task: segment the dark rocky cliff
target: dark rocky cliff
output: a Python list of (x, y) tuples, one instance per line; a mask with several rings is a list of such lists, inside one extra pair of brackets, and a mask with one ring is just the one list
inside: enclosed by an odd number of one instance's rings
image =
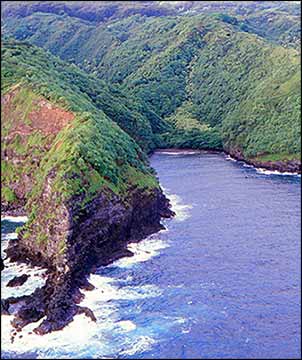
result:
[[(147, 190), (132, 188), (125, 199), (120, 198), (108, 191), (101, 194), (87, 205), (82, 213), (74, 220), (76, 213), (75, 202), (71, 202), (69, 207), (62, 207), (61, 211), (60, 226), (56, 228), (49, 246), (43, 249), (34, 239), (37, 235), (33, 230), (31, 238), (24, 238), (24, 232), (20, 232), (18, 240), (11, 240), (7, 253), (12, 261), (23, 261), (38, 265), (47, 266), (50, 271), (45, 285), (35, 291), (32, 295), (19, 298), (10, 298), (2, 301), (2, 312), (16, 315), (12, 324), (18, 329), (45, 316), (47, 317), (34, 332), (42, 334), (61, 329), (72, 320), (75, 314), (82, 312), (94, 319), (92, 312), (88, 309), (76, 305), (83, 297), (79, 291), (80, 287), (89, 288), (86, 278), (90, 272), (98, 266), (105, 265), (122, 256), (128, 256), (132, 254), (126, 249), (127, 242), (140, 240), (164, 227), (160, 224), (161, 217), (170, 217), (174, 214), (170, 209), (169, 203), (160, 189)], [(64, 249), (61, 254), (57, 250), (57, 246), (64, 241)]]
[[(7, 42), (3, 47), (2, 119), (1, 125), (2, 211), (9, 215), (26, 214), (29, 220), (18, 232), (18, 240), (10, 240), (7, 255), (11, 261), (26, 262), (48, 268), (46, 284), (26, 297), (2, 299), (2, 312), (15, 315), (13, 324), (17, 329), (45, 317), (43, 322), (36, 331), (41, 334), (60, 329), (70, 322), (76, 313), (83, 312), (94, 319), (90, 310), (77, 305), (82, 299), (80, 287), (91, 288), (85, 279), (97, 266), (106, 264), (118, 257), (131, 254), (126, 247), (127, 242), (141, 239), (161, 229), (160, 218), (173, 215), (168, 202), (161, 190), (154, 171), (150, 168), (146, 154), (133, 138), (139, 134), (128, 134), (83, 92), (84, 88), (107, 104), (106, 112), (128, 123), (130, 114), (136, 131), (140, 126), (134, 122), (143, 120), (137, 111), (132, 111), (125, 106), (120, 106), (123, 101), (116, 92), (114, 98), (104, 89), (103, 84), (96, 81), (92, 83), (92, 78), (29, 45)], [(26, 277), (10, 282), (17, 287)], [(19, 56), (19, 61), (14, 61), (14, 56)]]

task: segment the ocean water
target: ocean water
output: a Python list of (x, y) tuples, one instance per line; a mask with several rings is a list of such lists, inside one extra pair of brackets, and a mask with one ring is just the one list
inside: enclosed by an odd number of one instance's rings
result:
[[(96, 286), (96, 290), (84, 292), (85, 298), (82, 304), (91, 307), (97, 318), (97, 323), (92, 322), (83, 315), (76, 316), (74, 321), (62, 331), (42, 336), (29, 333), (37, 324), (27, 325), (11, 344), (11, 316), (2, 316), (2, 358), (204, 358), (274, 358), (285, 359), (301, 357), (300, 332), (301, 274), (300, 270), (301, 250), (301, 207), (301, 177), (293, 175), (282, 175), (255, 169), (241, 162), (231, 161), (222, 154), (170, 153), (155, 153), (151, 159), (152, 166), (157, 170), (160, 181), (176, 212), (176, 218), (164, 222), (166, 229), (138, 243), (128, 245), (134, 256), (121, 259), (91, 275), (90, 282)], [(10, 264), (2, 273), (2, 296), (18, 295), (29, 292), (45, 283), (42, 275), (45, 270), (21, 265)], [(14, 235), (20, 219), (5, 218), (2, 222), (2, 251)], [(9, 279), (25, 272), (32, 275), (22, 287), (9, 289), (5, 285)]]

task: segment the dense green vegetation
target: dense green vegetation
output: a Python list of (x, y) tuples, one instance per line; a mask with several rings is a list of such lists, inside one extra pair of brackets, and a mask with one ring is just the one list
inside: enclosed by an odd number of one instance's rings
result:
[[(159, 187), (152, 171), (148, 165), (146, 156), (134, 139), (124, 132), (101, 108), (100, 103), (107, 105), (106, 112), (115, 114), (116, 110), (109, 107), (111, 103), (104, 96), (112, 96), (101, 81), (91, 78), (73, 66), (64, 66), (62, 61), (31, 45), (11, 41), (2, 43), (2, 92), (11, 98), (9, 108), (3, 106), (2, 123), (2, 177), (3, 201), (12, 202), (17, 198), (13, 192), (27, 175), (33, 184), (31, 192), (26, 193), (27, 205), (31, 213), (31, 221), (33, 221), (38, 210), (35, 204), (39, 203), (47, 178), (51, 178), (55, 202), (59, 204), (68, 202), (76, 196), (84, 195), (81, 207), (104, 189), (109, 189), (123, 198), (129, 186), (148, 188)], [(58, 133), (44, 133), (43, 129), (31, 128), (30, 115), (41, 99), (67, 111), (75, 114), (75, 118)], [(103, 95), (102, 102), (97, 101), (93, 102), (87, 94), (94, 85), (96, 93)], [(123, 104), (123, 97), (118, 98), (119, 93), (115, 93), (115, 103)], [(39, 217), (44, 216), (40, 208)], [(143, 142), (145, 134), (143, 132), (141, 139)], [(48, 103), (43, 106), (49, 110)], [(86, 85), (85, 91), (79, 90)], [(133, 136), (138, 136), (137, 131)]]
[[(2, 51), (3, 60), (2, 83), (2, 89), (4, 93), (13, 85), (21, 81), (30, 84), (39, 90), (44, 97), (64, 106), (71, 111), (93, 111), (97, 108), (102, 110), (116, 122), (138, 142), (144, 149), (148, 151), (154, 148), (156, 139), (154, 132), (158, 132), (167, 127), (163, 121), (145, 104), (127, 96), (117, 89), (109, 86), (102, 81), (86, 74), (73, 65), (68, 66), (58, 58), (53, 57), (39, 49), (26, 44), (16, 43), (6, 46), (5, 42)], [(22, 47), (21, 51), (18, 46)], [(47, 68), (44, 63), (48, 64)]]
[[(271, 2), (252, 3), (242, 8), (231, 1), (228, 6), (216, 1), (204, 8), (204, 2), (169, 6), (145, 2), (90, 3), (78, 2), (33, 2), (25, 6), (22, 1), (11, 4), (5, 3), (2, 20), (3, 39), (1, 52), (2, 58), (1, 86), (2, 100), (2, 202), (5, 206), (26, 205), (30, 219), (21, 233), (24, 239), (33, 237), (36, 244), (46, 251), (53, 229), (57, 228), (66, 209), (73, 214), (71, 221), (75, 221), (84, 213), (88, 203), (102, 193), (109, 199), (115, 196), (128, 205), (129, 189), (138, 188), (148, 194), (160, 186), (148, 164), (147, 154), (158, 148), (183, 148), (237, 151), (247, 159), (259, 162), (300, 160), (301, 142), (300, 114), (301, 88), (298, 15), (297, 6)], [(57, 243), (56, 254), (64, 255), (66, 248), (64, 240)]]
[[(30, 3), (22, 1), (7, 2), (5, 0), (2, 4), (2, 15), (4, 19), (13, 18), (27, 18), (36, 13), (45, 14), (54, 14), (62, 16), (68, 16), (69, 18), (83, 20), (87, 23), (97, 24), (127, 18), (133, 15), (137, 15), (147, 17), (158, 17), (186, 15), (193, 16), (200, 13), (205, 14), (219, 14), (222, 20), (238, 26), (240, 30), (251, 32), (276, 42), (291, 46), (299, 46), (300, 38), (300, 1), (199, 1), (101, 1), (97, 2), (89, 1), (31, 1)], [(36, 29), (31, 27), (27, 28), (25, 23), (23, 28), (16, 29), (16, 34), (21, 37), (28, 36), (27, 30), (34, 34)], [(75, 35), (78, 37), (85, 36), (81, 30)], [(65, 36), (72, 36), (67, 31)], [(86, 36), (87, 41), (91, 38)]]
[[(87, 81), (70, 73), (68, 79), (76, 82), (92, 101), (125, 130), (145, 149), (150, 150), (156, 147), (184, 147), (221, 148), (221, 137), (225, 148), (239, 148), (247, 158), (278, 153), (285, 156), (300, 153), (300, 98), (299, 94), (300, 78), (300, 58), (298, 53), (300, 24), (298, 3), (292, 2), (216, 2), (179, 2), (175, 3), (131, 2), (101, 3), (60, 2), (44, 4), (37, 1), (26, 7), (20, 2), (5, 5), (3, 14), (3, 34), (22, 40), (26, 40), (43, 47), (70, 63), (76, 64), (91, 75)], [(96, 95), (95, 77), (107, 82), (102, 85), (107, 95)], [(124, 99), (122, 104), (115, 102), (114, 94)], [(72, 72), (78, 72), (75, 67)]]

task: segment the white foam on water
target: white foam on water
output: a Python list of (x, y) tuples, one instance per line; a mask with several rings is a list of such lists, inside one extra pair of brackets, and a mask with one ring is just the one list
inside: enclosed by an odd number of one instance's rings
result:
[(189, 211), (193, 208), (193, 204), (182, 204), (182, 200), (180, 196), (176, 194), (171, 194), (169, 189), (166, 188), (160, 184), (161, 188), (162, 188), (163, 192), (170, 201), (171, 205), (171, 209), (175, 212), (176, 216), (173, 219), (177, 221), (183, 221), (187, 219), (191, 216)]
[(268, 170), (264, 168), (255, 168), (257, 172), (258, 173), (268, 175), (273, 175), (290, 176), (296, 176), (301, 177), (301, 174), (300, 174), (296, 172), (280, 172), (276, 170)]
[[(94, 337), (98, 326), (83, 314), (75, 316), (74, 320), (61, 331), (57, 331), (41, 336), (34, 333), (33, 329), (40, 325), (44, 318), (35, 323), (32, 323), (24, 327), (21, 332), (17, 334), (13, 343), (11, 343), (11, 328), (10, 320), (14, 317), (10, 316), (2, 316), (2, 343), (2, 349), (5, 351), (12, 351), (17, 353), (32, 352), (38, 352), (38, 358), (66, 358), (64, 357), (72, 358), (75, 354), (80, 356), (82, 351), (89, 346), (97, 346), (101, 348), (100, 344)], [(22, 334), (22, 338), (18, 337)]]
[[(297, 172), (282, 172), (275, 170), (270, 170), (263, 168), (256, 168), (255, 166), (248, 164), (247, 163), (243, 161), (243, 167), (249, 168), (253, 168), (255, 169), (257, 173), (267, 175), (272, 175), (291, 176), (295, 176), (302, 177), (300, 176), (302, 175)], [(233, 158), (229, 155), (227, 155), (225, 159), (236, 162), (239, 161)]]
[[(30, 295), (35, 289), (44, 285), (47, 279), (42, 277), (46, 270), (42, 268), (38, 267), (31, 266), (23, 263), (18, 264), (14, 262), (10, 262), (9, 259), (4, 259), (4, 268), (1, 273), (1, 288), (2, 298), (6, 298), (11, 296), (15, 296)], [(2, 234), (1, 239), (1, 254), (4, 258), (6, 254), (4, 251), (7, 248), (9, 240), (17, 238), (17, 233), (9, 233), (7, 234)], [(24, 274), (30, 275), (26, 282), (21, 286), (13, 287), (6, 287), (7, 283), (16, 276), (20, 276)]]
[[(12, 328), (9, 322), (13, 317), (7, 315), (5, 321), (2, 325), (5, 331), (5, 338), (3, 342), (3, 347), (4, 351), (15, 351), (20, 353), (29, 352), (38, 352), (38, 358), (72, 358), (75, 356), (78, 358), (92, 356), (97, 358), (109, 356), (113, 353), (120, 351), (126, 354), (131, 354), (148, 349), (155, 341), (147, 336), (135, 337), (134, 341), (131, 333), (136, 331), (137, 327), (134, 322), (126, 319), (121, 320), (118, 304), (114, 304), (113, 300), (133, 300), (156, 296), (161, 294), (157, 287), (152, 285), (136, 286), (126, 286), (120, 287), (117, 285), (118, 279), (92, 274), (88, 280), (96, 287), (91, 291), (83, 291), (85, 298), (80, 305), (85, 306), (89, 306), (97, 318), (97, 322), (93, 322), (83, 314), (75, 316), (74, 320), (67, 326), (63, 330), (40, 336), (33, 333), (29, 334), (43, 319), (34, 324), (30, 324), (23, 329), (17, 336), (13, 344), (10, 343), (11, 330)], [(113, 348), (111, 340), (116, 337)], [(21, 339), (18, 338), (19, 334), (23, 336)]]
[[(36, 267), (21, 263), (19, 264), (9, 261), (9, 259), (4, 259), (4, 268), (1, 273), (1, 288), (2, 298), (6, 298), (12, 296), (30, 295), (35, 289), (45, 284), (46, 278), (41, 277), (47, 270), (39, 267)], [(17, 233), (10, 233), (6, 234), (1, 234), (1, 254), (4, 258), (6, 254), (4, 251), (7, 248), (9, 240), (17, 238)], [(6, 286), (9, 281), (16, 276), (20, 276), (24, 274), (30, 275), (26, 282), (21, 286), (13, 287), (8, 287)]]
[(184, 150), (182, 151), (159, 151), (155, 152), (158, 154), (171, 155), (190, 155), (199, 154), (202, 152), (197, 150), (195, 151)]
[(225, 159), (228, 161), (238, 162), (237, 161), (237, 160), (229, 155), (227, 155)]
[[(30, 295), (35, 289), (44, 285), (46, 281), (46, 277), (42, 277), (46, 270), (42, 268), (36, 267), (31, 267), (27, 265), (22, 264), (8, 263), (7, 265), (5, 260), (5, 267), (1, 274), (1, 288), (2, 298), (6, 298), (11, 296), (15, 296)], [(9, 280), (13, 279), (16, 276), (20, 276), (24, 274), (31, 275), (24, 284), (20, 286), (14, 287), (8, 287), (6, 286)]]
[(124, 321), (120, 321), (116, 324), (120, 327), (123, 332), (128, 332), (132, 331), (136, 329), (136, 325), (131, 321), (130, 320), (126, 320)]
[[(13, 343), (11, 341), (12, 328), (10, 322), (14, 318), (11, 316), (1, 316), (5, 319), (2, 323), (2, 349), (5, 351), (12, 351), (17, 353), (32, 352), (38, 353), (38, 358), (44, 359), (63, 358), (91, 358), (91, 353), (95, 359), (103, 356), (109, 355), (116, 349), (112, 349), (112, 336), (121, 333), (126, 334), (136, 329), (135, 324), (130, 321), (118, 321), (118, 313), (116, 308), (111, 311), (104, 311), (104, 307), (97, 306), (98, 312), (102, 313), (102, 317), (97, 316), (97, 322), (94, 322), (83, 314), (75, 316), (73, 321), (62, 330), (41, 336), (32, 332), (43, 320), (25, 326), (20, 333), (18, 333)], [(95, 308), (91, 308), (96, 313)], [(22, 338), (18, 337), (22, 334)]]
[(18, 238), (18, 234), (14, 232), (15, 233), (11, 233), (3, 234), (1, 237), (1, 239), (6, 240), (13, 240)]
[(2, 216), (1, 214), (1, 221), (5, 221), (4, 220), (12, 222), (25, 222), (29, 219), (28, 218), (27, 216)]
[(139, 263), (147, 261), (154, 257), (159, 255), (161, 250), (165, 248), (169, 247), (169, 243), (158, 238), (158, 234), (162, 231), (168, 231), (166, 230), (162, 230), (158, 233), (150, 236), (143, 240), (137, 243), (132, 243), (128, 244), (127, 249), (133, 253), (133, 256), (129, 257), (125, 257), (117, 260), (110, 266), (116, 266), (124, 268), (127, 268)]
[(13, 233), (1, 234), (1, 257), (4, 258), (6, 257), (6, 255), (4, 251), (7, 247), (9, 242), (9, 240), (14, 240), (18, 238), (18, 234), (15, 232), (11, 232)]
[[(162, 293), (157, 287), (152, 285), (134, 286), (128, 285), (121, 287), (118, 283), (120, 280), (96, 274), (92, 274), (88, 280), (96, 287), (91, 291), (83, 291), (85, 298), (80, 305), (85, 306), (89, 306), (97, 318), (97, 322), (93, 322), (83, 314), (75, 316), (74, 320), (67, 326), (63, 330), (40, 336), (32, 332), (43, 320), (28, 325), (23, 328), (21, 332), (17, 334), (13, 343), (11, 343), (11, 337), (13, 330), (10, 322), (14, 317), (2, 315), (2, 347), (3, 351), (15, 352), (21, 354), (28, 352), (38, 353), (38, 358), (44, 359), (59, 358), (99, 358), (108, 357), (112, 358), (112, 354), (119, 353), (129, 355), (148, 350), (155, 343), (154, 339), (150, 337), (148, 328), (138, 328), (134, 322), (125, 318), (120, 312), (119, 305), (113, 300), (134, 300), (158, 296)], [(18, 337), (22, 334), (22, 338)]]
[(254, 168), (254, 166), (246, 163), (243, 163), (243, 167), (250, 168)]
[[(33, 331), (43, 320), (27, 325), (16, 336), (12, 344), (11, 337), (14, 330), (11, 325), (14, 316), (2, 315), (2, 349), (6, 352), (14, 352), (20, 354), (27, 352), (37, 354), (38, 358), (44, 359), (59, 358), (112, 358), (112, 354), (121, 353), (128, 355), (148, 350), (156, 341), (149, 336), (148, 329), (142, 328), (138, 329), (136, 324), (121, 314), (118, 301), (132, 301), (160, 296), (163, 292), (156, 286), (147, 284), (140, 286), (131, 285), (133, 277), (129, 275), (126, 279), (113, 278), (97, 274), (91, 274), (89, 280), (96, 288), (91, 291), (83, 291), (85, 298), (80, 305), (90, 307), (97, 319), (96, 323), (83, 314), (75, 316), (73, 321), (61, 331), (57, 331), (41, 336), (37, 335)], [(19, 264), (11, 263), (5, 260), (5, 268), (2, 273), (2, 289), (3, 297), (31, 294), (36, 288), (43, 285), (46, 280), (42, 275), (45, 269), (29, 266), (25, 264)], [(160, 250), (170, 245), (166, 242), (162, 241), (157, 233), (139, 243), (129, 244), (129, 248), (135, 255), (125, 260), (131, 259), (132, 264), (146, 261), (152, 257), (158, 255)], [(6, 287), (7, 282), (15, 276), (25, 273), (31, 275), (22, 286), (12, 288)], [(17, 238), (16, 232), (2, 236), (2, 243), (7, 244), (9, 239)], [(120, 267), (131, 265), (121, 262)]]
[(126, 285), (122, 287), (118, 285), (118, 279), (115, 279), (96, 274), (91, 274), (89, 278), (89, 282), (95, 286), (95, 289), (91, 291), (83, 291), (85, 298), (81, 304), (82, 305), (95, 307), (96, 303), (102, 303), (114, 300), (131, 300), (142, 299), (150, 297), (156, 297), (161, 295), (161, 290), (157, 287), (153, 285), (145, 284), (147, 285), (136, 286)]
[(175, 319), (175, 322), (181, 324), (187, 323), (185, 322), (187, 321), (186, 318), (179, 317)]
[(127, 344), (129, 347), (129, 345), (131, 346), (127, 349), (121, 351), (120, 354), (121, 355), (126, 355), (131, 356), (136, 354), (137, 353), (141, 353), (151, 349), (152, 345), (156, 342), (152, 337), (148, 336), (140, 336), (135, 339), (130, 339), (132, 340), (132, 344)]
[(187, 219), (191, 216), (190, 211), (193, 207), (193, 205), (191, 204), (182, 204), (182, 200), (178, 195), (174, 194), (167, 194), (167, 196), (170, 200), (172, 206), (172, 210), (176, 213), (176, 215), (174, 219), (177, 221), (183, 221)]

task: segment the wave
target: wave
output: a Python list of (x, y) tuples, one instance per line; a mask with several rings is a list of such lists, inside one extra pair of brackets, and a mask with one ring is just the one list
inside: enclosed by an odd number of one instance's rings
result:
[(243, 167), (250, 168), (254, 168), (254, 166), (246, 163), (244, 161), (243, 166)]
[(272, 175), (291, 176), (296, 176), (301, 177), (301, 173), (300, 175), (298, 172), (282, 172), (275, 170), (270, 170), (263, 168), (258, 168), (252, 165), (245, 162), (246, 161), (240, 160), (240, 161), (233, 158), (229, 155), (227, 155), (226, 157), (226, 161), (227, 160), (235, 162), (241, 162), (243, 166), (243, 167), (255, 169), (257, 173), (267, 175)]
[(202, 152), (198, 150), (194, 151), (184, 150), (182, 151), (157, 151), (156, 154), (172, 155), (176, 156), (174, 155), (192, 155), (199, 154)]
[[(4, 258), (6, 257), (5, 249), (7, 248), (9, 241), (10, 240), (14, 240), (18, 238), (18, 234), (14, 232), (14, 233), (1, 234), (1, 257)], [(4, 261), (4, 265), (6, 262), (8, 261)]]
[(14, 232), (15, 233), (12, 233), (2, 234), (1, 237), (2, 240), (14, 240), (18, 238), (18, 234)]
[(125, 355), (130, 356), (134, 355), (137, 353), (141, 353), (151, 349), (151, 348), (156, 341), (152, 337), (148, 336), (139, 336), (139, 337), (135, 339), (135, 341), (131, 343), (129, 348), (120, 352), (119, 354), (121, 355)]
[(179, 195), (173, 194), (167, 194), (167, 196), (170, 200), (171, 201), (172, 209), (176, 214), (175, 218), (173, 218), (177, 221), (183, 221), (187, 219), (192, 215), (190, 215), (190, 211), (193, 207), (193, 205), (191, 204), (182, 204), (182, 200)]
[[(14, 330), (10, 323), (13, 317), (8, 315), (2, 315), (2, 350), (12, 357), (20, 356), (25, 353), (33, 354), (39, 358), (47, 359), (58, 358), (113, 358), (118, 354), (129, 356), (150, 350), (156, 341), (149, 327), (141, 327), (131, 319), (127, 318), (129, 314), (123, 311), (121, 304), (140, 302), (147, 298), (154, 298), (162, 295), (162, 289), (152, 284), (136, 285), (133, 281), (132, 271), (126, 276), (114, 278), (100, 274), (105, 269), (101, 267), (96, 274), (91, 274), (89, 280), (96, 288), (91, 291), (81, 290), (85, 297), (80, 305), (89, 307), (95, 314), (98, 322), (94, 322), (83, 314), (75, 316), (74, 320), (62, 330), (41, 336), (34, 334), (33, 329), (39, 325), (43, 320), (27, 325), (16, 336), (12, 344), (11, 337)], [(44, 270), (22, 264), (8, 263), (3, 273), (2, 286), (5, 292), (4, 297), (22, 295), (33, 292), (36, 287), (43, 285), (45, 280), (42, 276)], [(135, 264), (147, 261), (151, 258), (159, 255), (161, 250), (170, 246), (169, 242), (160, 238), (162, 232), (166, 232), (169, 230), (162, 230), (138, 243), (130, 243), (128, 247), (135, 255), (118, 260), (105, 268), (115, 267), (130, 267)], [(14, 288), (6, 288), (6, 284), (13, 276), (22, 274), (24, 272), (31, 275), (24, 285)], [(16, 232), (2, 236), (5, 242), (12, 238), (16, 238)]]
[[(4, 268), (1, 273), (1, 289), (3, 298), (14, 296), (29, 295), (37, 288), (44, 285), (46, 280), (44, 274), (47, 270), (44, 268), (33, 266), (27, 264), (21, 263), (10, 262), (9, 259), (4, 259)], [(16, 276), (20, 276), (24, 273), (31, 276), (27, 280), (22, 286), (14, 287), (8, 287), (6, 286), (9, 280)], [(8, 244), (8, 239), (15, 239), (18, 235), (15, 233), (2, 234), (1, 251), (2, 256), (5, 256), (4, 250), (5, 250)]]
[(20, 331), (12, 344), (10, 340), (12, 332), (10, 321), (13, 316), (2, 316), (2, 343), (2, 350), (22, 354), (26, 352), (32, 352), (36, 353), (38, 358), (44, 359), (61, 358), (72, 358), (73, 355), (81, 355), (81, 349), (79, 346), (82, 342), (87, 346), (90, 341), (93, 341), (93, 336), (95, 333), (95, 328), (91, 320), (87, 327), (87, 317), (80, 315), (76, 316), (76, 320), (72, 322), (61, 331), (54, 332), (41, 336), (33, 333), (33, 329), (39, 325), (44, 319), (44, 318), (35, 323), (30, 324), (24, 327), (22, 331)]
[(160, 296), (162, 292), (159, 288), (154, 285), (149, 285), (149, 284), (138, 286), (134, 286), (125, 284), (122, 287), (119, 283), (119, 279), (115, 279), (98, 274), (91, 274), (89, 278), (89, 282), (95, 286), (95, 289), (91, 291), (83, 291), (85, 298), (82, 303), (82, 305), (95, 307), (95, 305), (99, 303), (103, 303), (114, 300), (134, 300), (147, 298)]
[(137, 327), (132, 321), (128, 320), (122, 320), (124, 321), (119, 321), (117, 324), (121, 329), (123, 332), (127, 332), (135, 330)]
[(237, 160), (229, 155), (227, 155), (225, 159), (229, 161), (237, 162), (239, 160)]
[(158, 238), (159, 234), (169, 230), (162, 230), (154, 235), (152, 235), (141, 241), (137, 243), (130, 243), (126, 248), (134, 254), (130, 257), (126, 257), (116, 260), (111, 266), (117, 266), (123, 268), (131, 267), (135, 264), (147, 261), (152, 258), (159, 255), (161, 250), (169, 247), (169, 243)]
[(257, 172), (258, 173), (266, 175), (273, 175), (290, 176), (296, 176), (301, 177), (301, 174), (300, 174), (296, 172), (282, 172), (275, 170), (268, 170), (264, 168), (255, 168), (255, 169)]
[[(44, 285), (46, 281), (46, 277), (44, 276), (46, 269), (39, 268), (35, 267), (30, 267), (24, 264), (6, 263), (5, 261), (5, 267), (1, 274), (1, 287), (2, 297), (5, 298), (12, 296), (30, 295), (35, 289)], [(16, 276), (20, 276), (24, 274), (30, 275), (26, 282), (22, 286), (12, 287), (8, 287), (6, 286), (9, 280), (10, 280)]]
[[(145, 329), (138, 329), (136, 324), (129, 319), (125, 318), (125, 314), (121, 314), (118, 301), (132, 301), (146, 298), (159, 296), (161, 292), (156, 286), (150, 285), (134, 286), (130, 285), (120, 286), (119, 279), (112, 278), (96, 274), (92, 274), (88, 280), (96, 287), (91, 291), (83, 291), (85, 297), (81, 305), (90, 307), (97, 319), (97, 322), (93, 322), (83, 314), (75, 316), (74, 320), (67, 326), (63, 330), (40, 336), (32, 332), (43, 320), (43, 319), (36, 323), (25, 326), (21, 332), (17, 334), (14, 343), (11, 343), (10, 338), (13, 330), (10, 323), (12, 316), (2, 315), (2, 345), (4, 351), (20, 353), (31, 352), (37, 353), (38, 358), (91, 358), (108, 357), (112, 358), (111, 355), (116, 353), (133, 354), (139, 351), (143, 351), (151, 347), (155, 340), (148, 340), (149, 335), (141, 332)], [(18, 338), (20, 334), (23, 338)], [(114, 339), (114, 349), (113, 344), (112, 339)], [(135, 332), (139, 331), (139, 335)]]
[(163, 192), (170, 201), (171, 205), (171, 209), (175, 212), (176, 216), (173, 219), (177, 221), (183, 221), (187, 219), (191, 216), (189, 211), (193, 208), (193, 204), (183, 204), (180, 196), (176, 194), (171, 194), (169, 189), (166, 188), (160, 184), (161, 188), (162, 188)]
[(1, 221), (5, 221), (6, 219), (6, 221), (15, 222), (26, 222), (28, 221), (28, 217), (26, 216), (2, 216), (1, 214)]

